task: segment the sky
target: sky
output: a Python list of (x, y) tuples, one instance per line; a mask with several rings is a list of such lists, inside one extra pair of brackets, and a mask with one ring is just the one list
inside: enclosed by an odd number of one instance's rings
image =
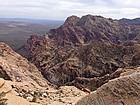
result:
[(0, 0), (0, 18), (23, 18), (40, 19), (59, 20), (65, 20), (68, 16), (75, 15), (81, 17), (81, 16), (89, 14), (94, 15), (100, 15), (105, 17), (108, 18), (118, 19), (123, 18), (128, 18), (132, 19), (133, 18), (140, 17), (140, 0)]

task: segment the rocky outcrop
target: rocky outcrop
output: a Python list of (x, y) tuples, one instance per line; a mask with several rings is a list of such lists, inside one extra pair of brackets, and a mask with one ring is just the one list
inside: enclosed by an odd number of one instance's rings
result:
[(91, 90), (89, 91), (94, 91), (101, 86), (106, 83), (110, 80), (116, 78), (118, 78), (120, 75), (124, 70), (125, 69), (120, 68), (118, 69), (114, 72), (111, 74), (107, 74), (103, 76), (99, 77), (90, 78), (80, 77), (76, 77), (75, 80), (70, 83), (67, 84), (69, 85), (73, 85), (77, 87), (82, 90), (83, 89), (85, 88)]
[[(115, 72), (118, 68), (130, 67), (134, 65), (132, 64), (134, 57), (140, 50), (139, 51), (140, 46), (139, 45), (127, 46), (120, 45), (120, 46), (112, 44), (101, 43), (97, 42), (90, 45), (88, 45), (77, 47), (67, 47), (58, 49), (53, 52), (53, 58), (52, 56), (48, 57), (48, 62), (45, 62), (46, 60), (40, 58), (41, 61), (38, 62), (44, 61), (42, 64), (40, 63), (41, 66), (39, 66), (42, 71), (42, 73), (46, 79), (50, 81), (52, 83), (58, 85), (71, 84), (71, 83), (78, 87), (82, 87), (81, 86), (80, 84), (84, 84), (82, 86), (86, 85), (88, 83), (94, 83), (94, 84), (96, 88), (107, 82), (108, 80), (112, 79)], [(138, 64), (134, 66), (138, 66), (140, 64)], [(40, 56), (43, 54), (39, 55)]]
[(139, 26), (137, 25), (128, 25), (124, 23), (117, 20), (109, 19), (99, 16), (85, 15), (87, 16), (81, 16), (83, 17), (79, 18), (75, 16), (68, 17), (62, 26), (56, 29), (51, 30), (45, 35), (49, 37), (49, 39), (54, 40), (54, 45), (62, 45), (60, 46), (69, 45), (84, 44), (89, 43), (93, 41), (98, 41), (114, 43), (118, 44), (124, 41), (129, 40), (135, 40), (139, 35)]
[(120, 77), (109, 81), (109, 82), (105, 84), (92, 93), (79, 100), (75, 105), (139, 105), (140, 103), (140, 78), (140, 68), (135, 68), (133, 69), (125, 69), (125, 72), (122, 73)]
[(21, 56), (12, 50), (9, 46), (4, 43), (0, 42), (0, 77), (5, 79), (8, 80), (20, 82), (27, 81), (29, 83), (36, 85), (43, 86), (47, 87), (48, 86), (47, 81), (43, 78), (41, 74), (35, 66), (35, 65), (31, 63), (26, 59)]
[[(35, 53), (30, 53), (30, 57), (29, 60), (35, 64), (39, 69), (42, 73), (45, 78), (50, 82), (58, 86), (65, 85), (73, 85), (81, 89), (81, 88), (85, 87), (94, 90), (96, 89), (105, 83), (114, 78), (119, 77), (121, 71), (117, 72), (118, 68), (121, 68), (134, 66), (134, 60), (135, 56), (140, 52), (140, 45), (134, 42), (126, 42), (122, 44), (118, 45), (109, 43), (101, 42), (93, 42), (95, 43), (85, 45), (73, 46), (55, 47), (45, 46), (43, 45), (35, 48)], [(138, 62), (135, 66), (139, 66)], [(91, 87), (91, 84), (95, 84), (93, 85)]]
[[(56, 29), (52, 29), (47, 33), (43, 36), (39, 36), (33, 35), (28, 39), (27, 44), (22, 48), (17, 50), (23, 55), (28, 55), (28, 53), (33, 53), (32, 50), (28, 50), (32, 52), (26, 52), (26, 50), (31, 49), (33, 49), (41, 44), (49, 46), (57, 47), (59, 46), (72, 45), (87, 44), (92, 42), (97, 41), (112, 43), (120, 44), (122, 42), (131, 40), (140, 41), (139, 34), (140, 30), (139, 25), (128, 25), (123, 23), (118, 20), (109, 19), (99, 16), (85, 15), (87, 16), (83, 16), (80, 18), (76, 16), (71, 16), (67, 18), (63, 25)], [(31, 45), (32, 42), (32, 47)], [(22, 53), (25, 52), (24, 54)]]
[(66, 26), (75, 26), (80, 19), (79, 17), (73, 15), (73, 16), (68, 17), (64, 23), (63, 25)]

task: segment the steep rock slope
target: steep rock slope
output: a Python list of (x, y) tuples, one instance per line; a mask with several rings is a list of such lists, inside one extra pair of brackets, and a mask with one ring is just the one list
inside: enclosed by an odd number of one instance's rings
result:
[(45, 86), (47, 86), (47, 81), (43, 78), (41, 74), (36, 67), (24, 58), (12, 50), (9, 46), (4, 43), (0, 42), (0, 77), (8, 80), (17, 81), (21, 82), (26, 81), (29, 83), (36, 85)]
[(109, 82), (105, 84), (92, 93), (79, 100), (75, 105), (139, 105), (140, 103), (140, 68), (136, 68), (134, 69), (128, 69), (124, 70), (127, 72), (122, 73), (120, 77), (109, 81)]
[(65, 45), (69, 45), (82, 44), (89, 43), (93, 41), (97, 41), (110, 42), (117, 43), (117, 44), (127, 40), (131, 40), (135, 39), (135, 37), (139, 36), (139, 32), (140, 30), (138, 25), (133, 25), (122, 24), (124, 23), (117, 20), (109, 19), (99, 16), (85, 15), (87, 16), (81, 16), (83, 17), (79, 18), (75, 16), (68, 17), (63, 25), (60, 27), (59, 28), (50, 30), (46, 35), (49, 39), (54, 40), (54, 45), (61, 45), (61, 46)]

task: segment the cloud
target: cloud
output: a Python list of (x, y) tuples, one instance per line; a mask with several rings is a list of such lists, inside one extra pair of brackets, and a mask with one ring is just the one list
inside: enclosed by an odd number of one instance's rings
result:
[(14, 17), (18, 18), (22, 17), (27, 18), (47, 19), (58, 20), (63, 20), (67, 18), (68, 16), (72, 15), (76, 15), (82, 17), (80, 16), (88, 14), (97, 15), (101, 15), (106, 17), (119, 18), (125, 18), (123, 17), (132, 18), (139, 17), (140, 15), (140, 8), (139, 3), (140, 5), (140, 0), (137, 0), (135, 3), (134, 0), (124, 0), (126, 1), (118, 0), (4, 0), (0, 0), (0, 17)]

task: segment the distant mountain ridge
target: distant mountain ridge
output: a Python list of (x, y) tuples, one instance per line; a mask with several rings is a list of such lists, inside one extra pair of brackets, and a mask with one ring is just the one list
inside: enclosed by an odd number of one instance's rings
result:
[(3, 21), (8, 21), (21, 22), (26, 22), (35, 23), (47, 25), (49, 24), (50, 25), (54, 23), (59, 25), (63, 23), (63, 21), (59, 20), (53, 20), (41, 19), (37, 19), (23, 18), (0, 18), (0, 22)]
[(0, 18), (0, 41), (6, 42), (8, 44), (15, 50), (20, 47), (24, 45), (29, 37), (30, 35), (37, 34), (44, 34), (50, 30), (50, 29), (59, 27), (63, 22), (62, 21), (44, 20), (29, 19), (23, 18)]
[(80, 18), (76, 16), (71, 16), (67, 18), (63, 25), (56, 29), (53, 29), (49, 31), (46, 35), (50, 40), (54, 40), (51, 42), (54, 42), (55, 45), (66, 45), (85, 44), (94, 41), (98, 41), (115, 43), (117, 44), (127, 40), (139, 40), (139, 36), (140, 26), (138, 25), (129, 25), (124, 23), (119, 20), (114, 20), (110, 18), (105, 18), (101, 16), (97, 16), (87, 15), (85, 16), (83, 16)]
[(126, 24), (135, 25), (140, 25), (140, 18), (130, 19), (122, 18), (124, 19), (120, 19), (119, 21)]

